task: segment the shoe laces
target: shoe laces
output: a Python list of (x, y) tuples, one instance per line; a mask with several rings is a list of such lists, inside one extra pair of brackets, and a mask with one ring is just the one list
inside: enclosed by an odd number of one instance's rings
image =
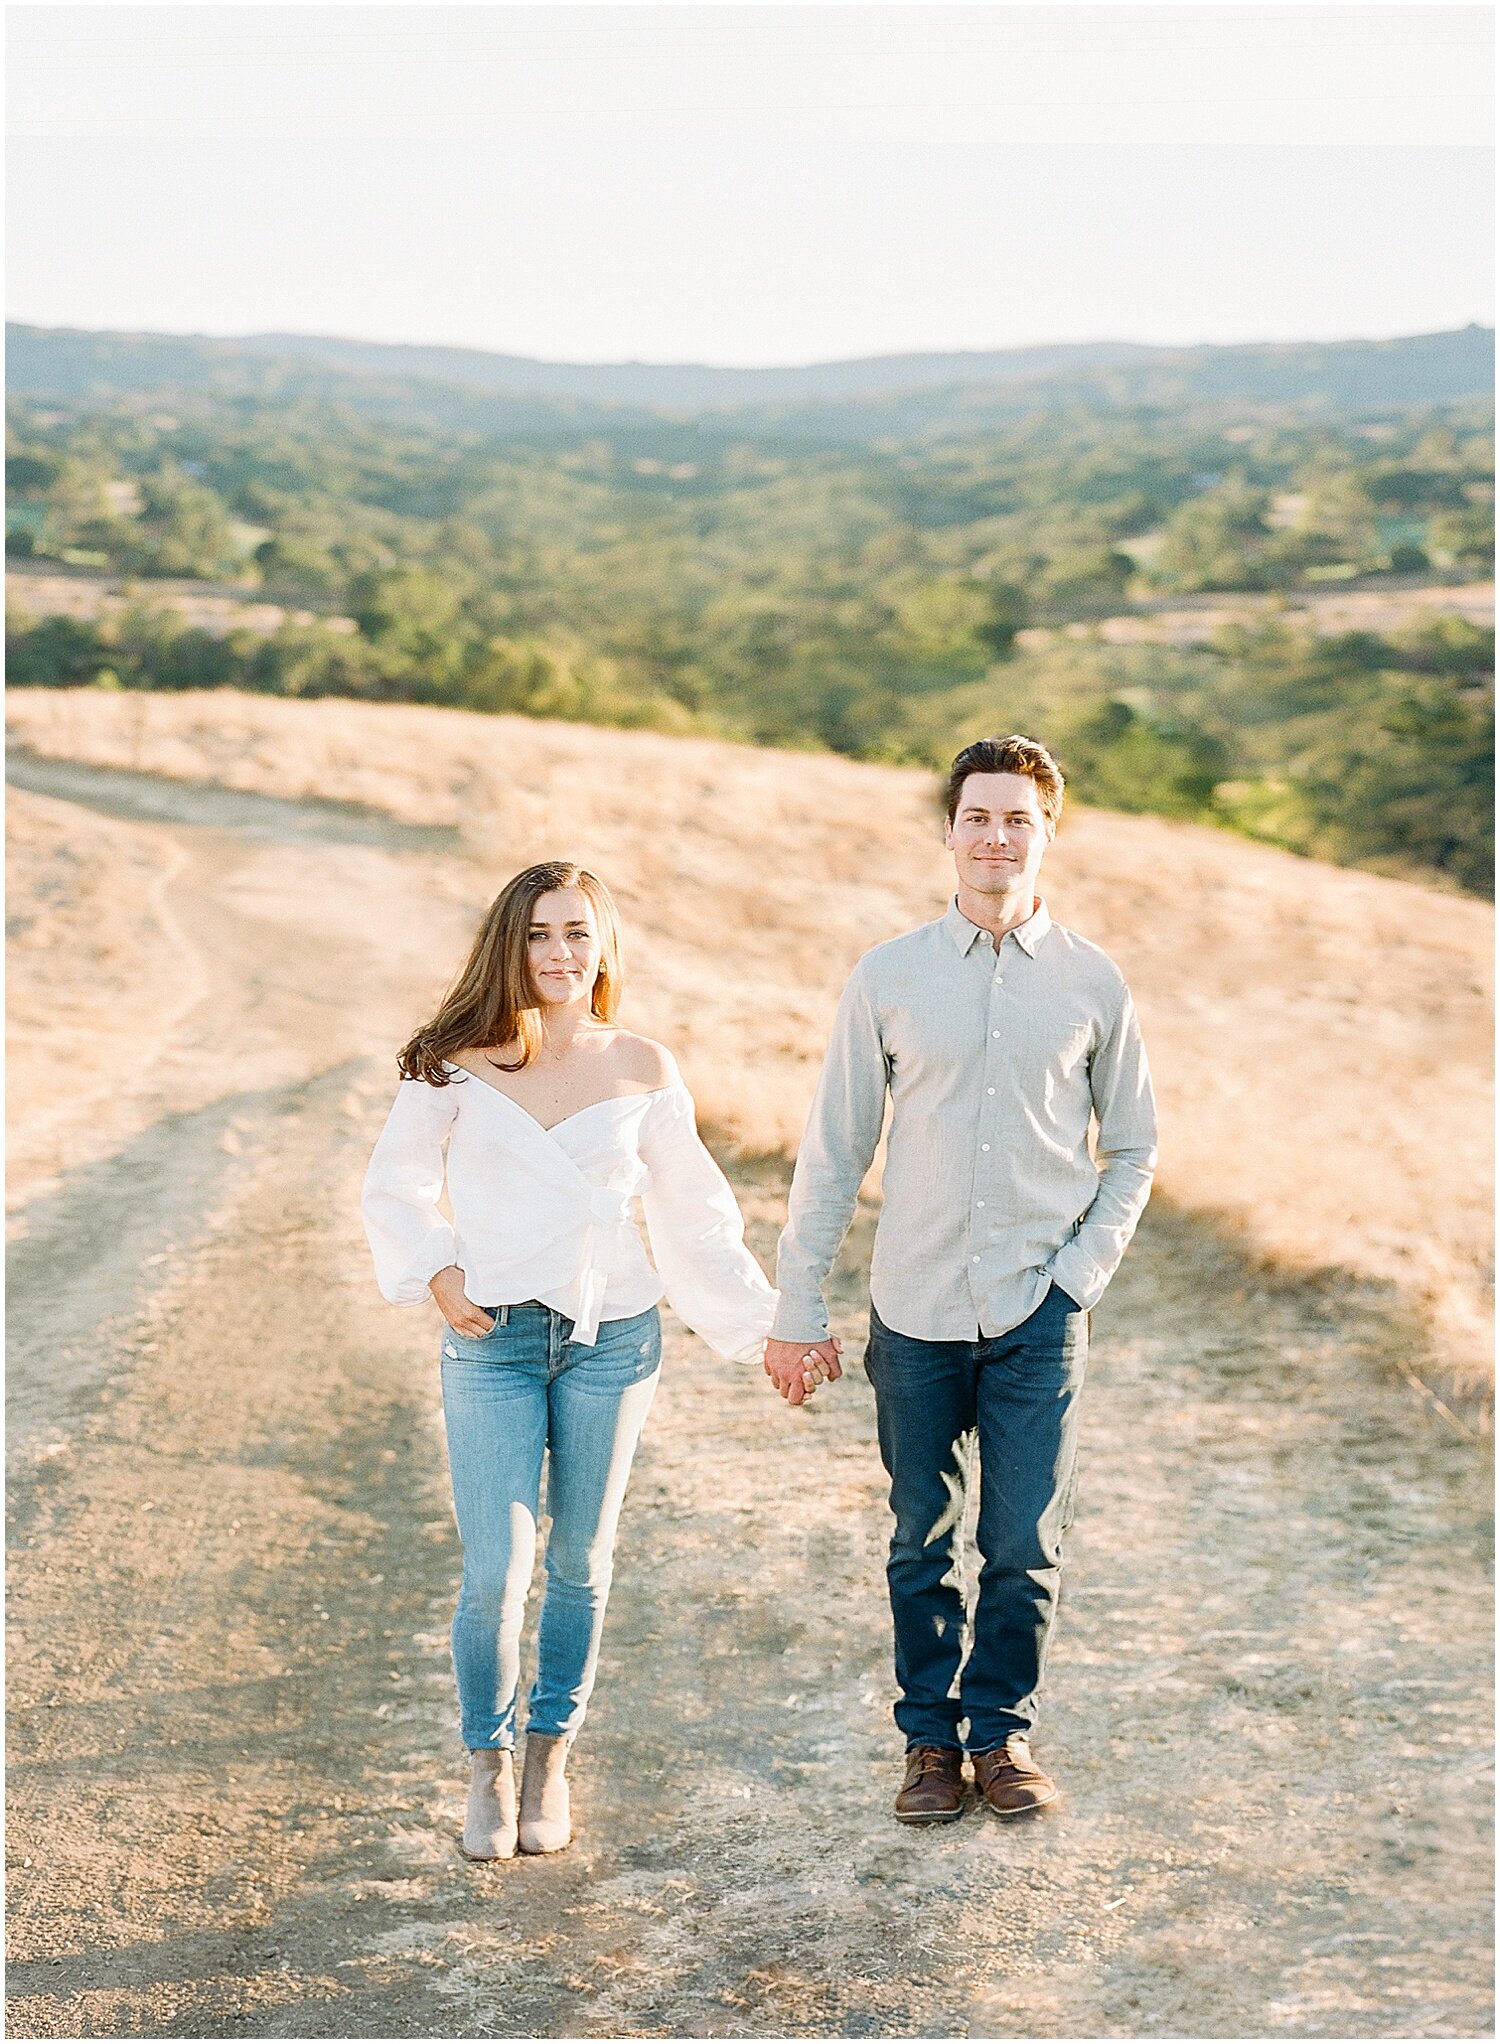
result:
[(952, 1755), (945, 1749), (934, 1747), (920, 1747), (912, 1750), (908, 1758), (909, 1765), (913, 1771), (913, 1779), (918, 1779), (929, 1773), (946, 1772), (952, 1762)]
[(979, 1757), (995, 1768), (1003, 1767), (1029, 1772), (1037, 1771), (1025, 1736), (1017, 1734), (1007, 1739), (1000, 1747), (992, 1749)]

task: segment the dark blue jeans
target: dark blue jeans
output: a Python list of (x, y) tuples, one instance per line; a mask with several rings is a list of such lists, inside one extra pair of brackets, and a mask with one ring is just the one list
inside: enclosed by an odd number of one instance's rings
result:
[[(1027, 1320), (1002, 1336), (972, 1340), (926, 1341), (888, 1329), (873, 1310), (865, 1368), (875, 1391), (879, 1441), (896, 1522), (887, 1563), (899, 1694), (894, 1717), (907, 1742), (986, 1751), (1034, 1725), (1047, 1643), (1059, 1592), (1062, 1537), (1072, 1518), (1078, 1397), (1088, 1353), (1088, 1316), (1055, 1286)], [(977, 1453), (979, 1496), (977, 1543), (981, 1565), (967, 1653), (961, 1549), (966, 1506)]]

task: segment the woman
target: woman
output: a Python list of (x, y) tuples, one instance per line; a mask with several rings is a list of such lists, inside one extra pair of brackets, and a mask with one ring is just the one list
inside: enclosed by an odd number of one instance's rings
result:
[[(666, 1049), (616, 1025), (622, 977), (616, 911), (601, 881), (573, 863), (549, 862), (517, 874), (487, 911), (466, 964), (432, 1020), (399, 1053), (403, 1081), (366, 1173), (362, 1207), (382, 1294), (396, 1305), (435, 1300), (443, 1317), (442, 1392), (464, 1575), (451, 1635), (464, 1741), (472, 1761), (462, 1849), (474, 1860), (559, 1850), (571, 1837), (565, 1762), (593, 1688), (617, 1523), (633, 1455), (659, 1378), (661, 1296), (720, 1354), (734, 1361), (759, 1355), (777, 1297), (743, 1243), (743, 1225), (731, 1188), (696, 1134), (693, 1104)], [(551, 1523), (519, 1809), (513, 1767), (521, 1626), (534, 1559), (544, 1453)], [(641, 1194), (657, 1268), (649, 1266), (630, 1209)], [(445, 1143), (452, 1226), (440, 1213)]]

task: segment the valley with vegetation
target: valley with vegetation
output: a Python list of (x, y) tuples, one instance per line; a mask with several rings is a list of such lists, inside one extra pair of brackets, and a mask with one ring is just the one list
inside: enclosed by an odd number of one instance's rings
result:
[[(1307, 855), (1483, 894), (1493, 890), (1493, 336), (1485, 329), (1343, 348), (1063, 349), (768, 371), (569, 368), (474, 354), (297, 341), (216, 342), (11, 330), (8, 656), (12, 685), (173, 690), (232, 687), (283, 696), (398, 701), (632, 727), (936, 768), (973, 736), (1020, 727), (1052, 742), (1079, 797), (1102, 806), (1220, 824)], [(1183, 609), (1212, 603), (1211, 629), (1173, 629)]]

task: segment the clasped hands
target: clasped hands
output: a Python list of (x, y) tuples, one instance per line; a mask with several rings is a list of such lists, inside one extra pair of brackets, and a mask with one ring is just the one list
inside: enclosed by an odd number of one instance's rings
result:
[(812, 1397), (819, 1384), (839, 1378), (842, 1373), (839, 1359), (842, 1343), (837, 1337), (830, 1336), (818, 1342), (794, 1342), (766, 1339), (763, 1365), (765, 1372), (788, 1404), (800, 1405)]
[[(793, 1406), (807, 1402), (821, 1383), (838, 1379), (842, 1373), (839, 1357), (842, 1345), (838, 1338), (831, 1336), (817, 1342), (765, 1341), (764, 1370), (782, 1397)], [(466, 1298), (463, 1271), (456, 1265), (447, 1267), (429, 1279), (429, 1288), (447, 1323), (460, 1333), (477, 1338), (489, 1333), (493, 1323), (490, 1317)]]

